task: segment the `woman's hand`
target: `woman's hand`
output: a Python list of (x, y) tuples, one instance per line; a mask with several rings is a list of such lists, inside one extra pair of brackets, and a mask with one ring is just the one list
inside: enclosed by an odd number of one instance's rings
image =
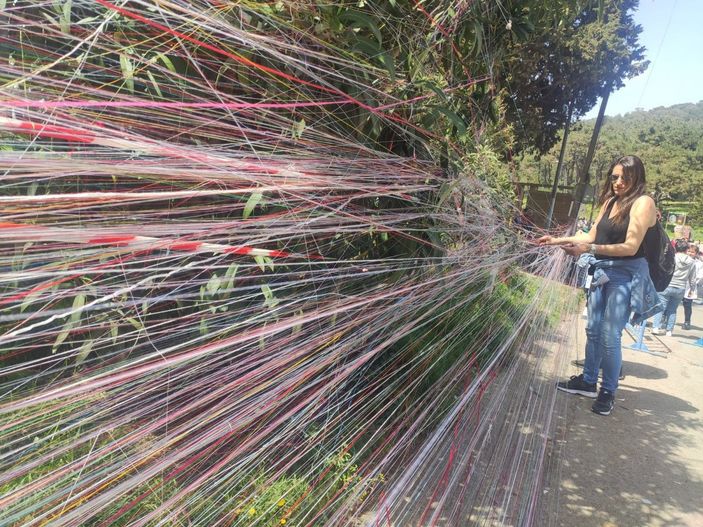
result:
[(572, 238), (568, 238), (554, 237), (550, 235), (545, 235), (535, 240), (537, 244), (541, 246), (548, 245), (570, 245), (572, 242)]
[(586, 253), (590, 251), (590, 244), (586, 243), (573, 243), (566, 245), (562, 246), (562, 249), (568, 254), (575, 257), (579, 257), (582, 254)]
[(558, 238), (554, 237), (550, 235), (546, 235), (541, 237), (536, 240), (537, 245), (543, 246), (546, 245), (557, 245), (558, 243)]

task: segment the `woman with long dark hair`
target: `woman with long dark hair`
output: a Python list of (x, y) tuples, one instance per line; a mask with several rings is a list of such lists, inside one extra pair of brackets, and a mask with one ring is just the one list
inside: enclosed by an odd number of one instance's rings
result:
[[(571, 237), (543, 236), (536, 241), (541, 245), (559, 245), (568, 253), (577, 257), (585, 253), (593, 254), (594, 285), (589, 291), (586, 353), (583, 373), (557, 385), (557, 389), (570, 393), (596, 398), (591, 410), (602, 415), (609, 415), (612, 410), (622, 361), (621, 344), (622, 332), (632, 313), (643, 320), (657, 312), (659, 300), (650, 276), (643, 248), (644, 238), (656, 236), (656, 208), (653, 199), (645, 193), (645, 170), (642, 161), (637, 156), (624, 156), (615, 160), (608, 171), (609, 184), (604, 185), (600, 198), (601, 210), (591, 230)], [(603, 376), (600, 391), (596, 391), (599, 370), (602, 366)]]

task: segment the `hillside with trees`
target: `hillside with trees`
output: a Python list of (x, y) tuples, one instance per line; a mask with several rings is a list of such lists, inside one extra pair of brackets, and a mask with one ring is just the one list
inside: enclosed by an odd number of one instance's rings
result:
[[(615, 157), (631, 153), (640, 156), (646, 164), (649, 190), (654, 193), (657, 201), (684, 201), (698, 203), (703, 189), (703, 101), (696, 104), (691, 103), (658, 108), (648, 111), (637, 111), (605, 119), (600, 135), (594, 159), (590, 171), (591, 183), (595, 182), (598, 188), (603, 182), (610, 164)], [(584, 160), (595, 121), (591, 119), (580, 123), (573, 128), (568, 140), (560, 184), (573, 185)], [(520, 180), (550, 184), (556, 171), (560, 145), (556, 145), (544, 156), (525, 156), (519, 163)]]

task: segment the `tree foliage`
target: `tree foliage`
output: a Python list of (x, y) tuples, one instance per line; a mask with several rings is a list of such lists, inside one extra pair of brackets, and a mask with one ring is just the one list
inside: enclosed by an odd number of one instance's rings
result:
[(540, 9), (530, 4), (521, 8), (523, 16), (529, 16), (536, 29), (531, 38), (514, 43), (505, 62), (506, 70), (501, 80), (509, 92), (508, 118), (513, 124), (517, 138), (516, 150), (532, 150), (545, 154), (556, 142), (559, 134), (566, 124), (569, 106), (573, 104), (573, 117), (577, 118), (591, 109), (606, 90), (616, 89), (622, 86), (624, 80), (642, 72), (647, 65), (643, 58), (644, 49), (637, 40), (641, 27), (633, 23), (632, 12), (638, 5), (637, 0), (604, 2), (561, 2), (561, 9), (555, 12), (544, 6)]

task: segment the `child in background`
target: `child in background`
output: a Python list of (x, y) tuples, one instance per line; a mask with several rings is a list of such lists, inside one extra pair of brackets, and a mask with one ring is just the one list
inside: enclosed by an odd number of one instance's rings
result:
[(681, 329), (689, 330), (691, 326), (692, 304), (693, 300), (698, 298), (697, 290), (702, 283), (703, 285), (703, 261), (700, 257), (700, 250), (698, 246), (694, 244), (691, 244), (688, 249), (687, 254), (694, 259), (694, 265), (695, 267), (693, 283), (688, 285), (685, 292), (684, 298), (682, 302), (684, 309), (684, 322)]
[(678, 238), (675, 242), (675, 260), (676, 264), (673, 276), (669, 285), (664, 291), (659, 294), (662, 302), (663, 311), (654, 316), (652, 334), (656, 335), (660, 335), (663, 330), (662, 324), (665, 319), (666, 323), (666, 336), (672, 336), (676, 317), (676, 311), (684, 297), (686, 289), (690, 287), (694, 282), (695, 274), (695, 261), (687, 253), (690, 245), (684, 240)]

